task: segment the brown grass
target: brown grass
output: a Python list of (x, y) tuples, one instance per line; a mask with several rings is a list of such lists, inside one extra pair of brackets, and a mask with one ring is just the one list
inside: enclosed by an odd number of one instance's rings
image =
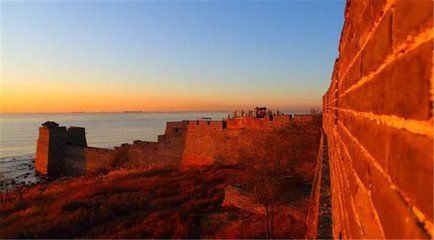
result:
[[(224, 197), (224, 188), (234, 180), (231, 176), (237, 175), (238, 169), (227, 167), (221, 167), (198, 170), (179, 171), (171, 169), (141, 170), (119, 170), (112, 172), (106, 177), (84, 177), (47, 183), (16, 191), (13, 195), (4, 193), (0, 194), (1, 238), (199, 238), (203, 237), (212, 238), (231, 238), (238, 237), (251, 238), (264, 236), (263, 223), (263, 218), (234, 208), (220, 207)], [(286, 217), (287, 225), (284, 236), (289, 237), (302, 237), (305, 226), (301, 223), (297, 223)]]

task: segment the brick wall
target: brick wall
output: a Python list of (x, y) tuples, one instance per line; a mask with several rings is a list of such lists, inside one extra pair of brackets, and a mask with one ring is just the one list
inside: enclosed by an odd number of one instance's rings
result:
[(417, 0), (377, 0), (373, 1), (347, 1), (345, 13), (345, 21), (339, 46), (340, 57), (336, 60), (330, 86), (323, 98), (323, 125), (329, 142), (330, 172), (332, 191), (333, 234), (335, 238), (420, 238), (433, 237), (433, 119), (432, 108), (434, 88), (432, 74), (433, 70), (433, 2)]

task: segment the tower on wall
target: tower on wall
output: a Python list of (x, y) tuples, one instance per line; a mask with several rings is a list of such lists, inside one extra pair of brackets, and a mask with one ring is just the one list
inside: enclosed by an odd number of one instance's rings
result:
[[(83, 166), (85, 160), (84, 157), (79, 157), (70, 161), (64, 161), (67, 159), (65, 155), (71, 155), (70, 152), (73, 151), (80, 152), (83, 147), (87, 147), (87, 143), (85, 135), (85, 129), (81, 127), (72, 127), (68, 128), (61, 126), (55, 122), (49, 121), (42, 124), (42, 127), (39, 128), (39, 137), (37, 141), (36, 158), (35, 162), (36, 170), (44, 174), (51, 176), (70, 175), (71, 172), (69, 171), (71, 162), (75, 163), (79, 162), (83, 162)], [(64, 153), (68, 152), (68, 154)]]

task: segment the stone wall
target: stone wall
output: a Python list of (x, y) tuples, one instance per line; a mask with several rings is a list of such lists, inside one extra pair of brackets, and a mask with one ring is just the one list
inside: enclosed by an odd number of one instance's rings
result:
[[(294, 123), (290, 115), (280, 115), (278, 116), (273, 116), (273, 120), (266, 118), (240, 117), (241, 118), (228, 119), (225, 123), (221, 121), (188, 121), (186, 132), (182, 162), (181, 166), (185, 168), (210, 165), (215, 164), (235, 164), (247, 159), (254, 158), (259, 158), (265, 160), (279, 157), (283, 159), (292, 161), (297, 172), (301, 176), (305, 176), (307, 181), (311, 181), (313, 177), (313, 170), (315, 169), (316, 151), (311, 151), (313, 145), (317, 148), (320, 138), (319, 127), (308, 127), (304, 128), (297, 123)], [(310, 123), (314, 124), (313, 118), (310, 118)]]
[(103, 171), (111, 168), (113, 161), (114, 154), (114, 150), (110, 149), (97, 148), (91, 147), (86, 147), (85, 149), (84, 147), (85, 164), (86, 172), (89, 173), (93, 173)]
[(37, 147), (36, 148), (36, 153), (35, 168), (40, 172), (44, 174), (48, 174), (49, 149), (49, 129), (46, 127), (40, 127), (39, 130), (39, 136), (36, 142)]
[(432, 107), (434, 87), (432, 78), (433, 42), (433, 2), (429, 0), (377, 0), (375, 1), (347, 1), (344, 26), (339, 47), (339, 58), (336, 60), (330, 86), (323, 98), (323, 126), (329, 140), (329, 150), (332, 193), (333, 237), (338, 238), (433, 238), (433, 123)]
[(59, 125), (53, 122), (46, 122), (39, 129), (39, 136), (37, 143), (35, 166), (38, 171), (49, 176), (70, 175), (75, 175), (82, 174), (84, 170), (84, 155), (81, 148), (86, 147), (87, 145), (84, 128), (78, 127), (73, 127), (67, 128)]
[[(282, 158), (293, 159), (294, 167), (300, 175), (305, 176), (307, 181), (312, 180), (315, 163), (316, 152), (306, 151), (301, 147), (296, 148), (293, 146), (306, 146), (312, 150), (311, 144), (318, 145), (319, 141), (319, 126), (313, 127), (299, 126), (293, 120), (292, 115), (274, 115), (273, 119), (248, 117), (239, 117), (225, 121), (193, 120), (166, 123), (165, 135), (158, 135), (158, 142), (153, 142), (137, 140), (131, 144), (125, 143), (111, 149), (87, 147), (84, 128), (71, 127), (67, 129), (55, 123), (55, 127), (41, 127), (38, 143), (37, 158), (37, 164), (42, 170), (51, 168), (56, 174), (75, 175), (85, 172), (90, 173), (104, 172), (113, 167), (120, 164), (125, 167), (144, 166), (170, 166), (186, 168), (219, 164), (234, 164), (249, 158), (260, 158), (265, 160), (277, 155)], [(312, 134), (303, 134), (307, 131), (317, 131)], [(302, 116), (314, 124), (308, 116)]]

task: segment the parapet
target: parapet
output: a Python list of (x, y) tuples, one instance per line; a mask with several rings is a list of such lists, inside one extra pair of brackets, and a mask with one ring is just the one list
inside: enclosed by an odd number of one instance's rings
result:
[(190, 120), (186, 121), (183, 121), (187, 129), (192, 130), (213, 130), (222, 131), (225, 127), (226, 124), (225, 121), (205, 120)]
[(115, 151), (112, 149), (101, 148), (93, 147), (85, 147), (84, 149), (90, 152), (106, 153), (109, 153)]
[(165, 135), (182, 135), (184, 132), (184, 123), (182, 122), (167, 122), (166, 125)]

